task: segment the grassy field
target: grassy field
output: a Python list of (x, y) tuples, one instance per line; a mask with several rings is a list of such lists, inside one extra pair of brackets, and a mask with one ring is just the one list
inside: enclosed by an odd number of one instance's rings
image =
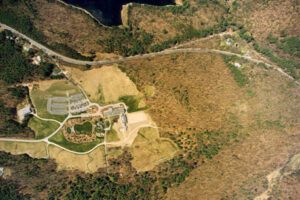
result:
[(106, 135), (106, 142), (115, 142), (120, 140), (117, 133), (114, 129), (111, 129)]
[(44, 138), (48, 136), (56, 130), (59, 126), (59, 124), (55, 122), (49, 121), (44, 121), (39, 119), (35, 117), (32, 117), (29, 122), (28, 125), (35, 133), (35, 137), (36, 139), (40, 139)]
[(56, 159), (55, 160), (57, 164), (57, 170), (79, 170), (87, 173), (91, 173), (95, 172), (100, 168), (106, 167), (105, 166), (105, 160), (103, 147), (101, 146), (95, 149), (95, 150), (88, 154), (83, 155), (79, 155), (71, 153), (59, 148), (52, 145), (49, 145), (49, 152), (50, 158)]
[(55, 119), (59, 121), (63, 121), (66, 117), (66, 115), (51, 115), (47, 110), (47, 102), (48, 98), (56, 96), (62, 97), (66, 97), (68, 92), (69, 95), (81, 93), (81, 92), (78, 87), (74, 86), (73, 84), (68, 81), (64, 80), (55, 80), (53, 81), (44, 81), (40, 82), (33, 86), (33, 87), (30, 93), (32, 101), (34, 105), (37, 110), (37, 114), (41, 117), (46, 118)]
[(92, 128), (92, 124), (90, 122), (86, 122), (82, 124), (75, 124), (74, 127), (75, 132), (79, 134), (86, 134), (91, 136), (93, 127)]
[(0, 151), (3, 151), (8, 152), (14, 155), (24, 154), (28, 154), (30, 156), (34, 158), (43, 158), (47, 157), (46, 147), (46, 143), (42, 142), (34, 143), (18, 142), (14, 142), (0, 141)]
[(76, 151), (79, 152), (85, 152), (91, 149), (98, 144), (104, 141), (102, 140), (104, 139), (97, 138), (95, 141), (87, 143), (83, 143), (79, 144), (70, 142), (71, 141), (66, 140), (62, 132), (60, 130), (59, 132), (49, 139), (49, 141), (50, 141), (57, 144), (62, 146), (70, 150)]
[(148, 128), (143, 128), (139, 130), (138, 135), (135, 139), (132, 145), (131, 150), (133, 157), (132, 163), (133, 167), (135, 167), (137, 171), (145, 171), (153, 169), (158, 163), (171, 159), (175, 154), (177, 149), (175, 144), (169, 140), (160, 138), (158, 130), (153, 128), (147, 127)]

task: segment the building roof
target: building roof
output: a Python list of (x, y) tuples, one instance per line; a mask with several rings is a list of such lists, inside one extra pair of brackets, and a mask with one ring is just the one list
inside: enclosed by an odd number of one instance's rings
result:
[(118, 108), (113, 108), (115, 109), (109, 108), (108, 110), (104, 111), (104, 117), (111, 117), (120, 115), (124, 113), (125, 111), (126, 110), (122, 107)]

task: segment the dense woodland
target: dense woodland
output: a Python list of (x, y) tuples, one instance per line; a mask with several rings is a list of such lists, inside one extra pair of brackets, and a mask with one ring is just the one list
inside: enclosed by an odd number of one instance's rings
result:
[(28, 95), (28, 88), (21, 86), (16, 86), (16, 84), (25, 82), (29, 82), (36, 79), (42, 79), (46, 78), (50, 76), (55, 65), (45, 62), (38, 66), (31, 63), (32, 62), (31, 57), (34, 56), (29, 53), (22, 52), (22, 46), (16, 43), (14, 38), (12, 34), (8, 31), (4, 31), (0, 33), (0, 92), (1, 96), (0, 101), (0, 115), (1, 119), (0, 126), (0, 131), (1, 135), (13, 135), (32, 136), (33, 132), (26, 126), (27, 120), (26, 118), (23, 124), (18, 123), (16, 120), (16, 106), (24, 100)]

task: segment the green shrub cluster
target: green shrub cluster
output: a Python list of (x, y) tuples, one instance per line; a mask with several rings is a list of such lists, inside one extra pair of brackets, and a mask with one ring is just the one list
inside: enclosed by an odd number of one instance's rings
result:
[(46, 45), (50, 48), (53, 49), (55, 49), (55, 51), (64, 55), (71, 58), (82, 60), (92, 61), (93, 59), (93, 57), (89, 57), (85, 56), (82, 55), (72, 48), (66, 45), (67, 44), (58, 43), (54, 43), (50, 45)]
[(27, 196), (24, 196), (20, 194), (18, 194), (17, 190), (18, 190), (17, 186), (11, 183), (6, 180), (2, 179), (0, 179), (0, 200), (17, 200), (30, 199), (25, 197)]
[(21, 13), (17, 13), (12, 9), (9, 7), (16, 6), (18, 5), (16, 4), (24, 4), (29, 12), (34, 16), (35, 14), (35, 10), (34, 10), (32, 5), (31, 4), (31, 0), (26, 1), (22, 0), (2, 0), (2, 2), (0, 2), (0, 22), (1, 22), (10, 26), (16, 29), (37, 41), (43, 41), (45, 37), (42, 33), (37, 31), (37, 30), (34, 26), (30, 18), (31, 17), (26, 16)]
[(127, 96), (123, 96), (119, 98), (120, 99), (118, 100), (122, 102), (125, 103), (128, 108), (128, 110), (127, 110), (129, 113), (139, 111), (144, 110), (148, 108), (147, 106), (140, 108), (139, 109), (139, 104), (141, 100), (141, 98), (139, 98), (133, 95), (129, 95)]
[(254, 39), (251, 33), (250, 33), (245, 29), (242, 28), (239, 32), (240, 33), (238, 33), (241, 38), (245, 40), (249, 43), (254, 40)]
[(296, 37), (289, 37), (291, 38), (286, 38), (277, 43), (277, 46), (280, 50), (281, 49), (286, 53), (290, 54), (291, 56), (300, 57), (300, 39)]
[(77, 134), (84, 134), (91, 135), (92, 133), (92, 124), (90, 122), (86, 122), (82, 124), (75, 124), (74, 129)]
[(223, 58), (228, 67), (229, 67), (234, 75), (234, 79), (238, 84), (241, 87), (245, 86), (249, 81), (248, 77), (244, 74), (243, 74), (241, 70), (232, 64), (232, 62), (237, 58), (233, 56), (230, 57), (223, 55)]
[(269, 33), (267, 37), (267, 39), (271, 44), (279, 42), (278, 41), (278, 37), (273, 37), (271, 33)]
[(173, 38), (171, 38), (166, 41), (164, 41), (160, 43), (155, 44), (150, 47), (150, 51), (153, 52), (158, 52), (171, 47), (172, 46), (176, 44), (178, 44), (184, 41), (189, 40), (195, 38), (199, 38), (206, 37), (215, 33), (223, 32), (226, 31), (228, 26), (231, 25), (228, 21), (228, 19), (225, 19), (223, 16), (220, 23), (210, 28), (200, 30), (196, 29), (191, 25), (187, 25), (183, 28), (182, 35), (178, 36), (178, 35)]
[(38, 72), (37, 67), (30, 63), (28, 61), (22, 53), (21, 48), (12, 41), (8, 39), (6, 39), (6, 33), (1, 31), (0, 36), (0, 79), (4, 81), (9, 84), (21, 82), (22, 81), (26, 78), (28, 78), (32, 76), (36, 73)]
[(272, 51), (271, 50), (266, 48), (267, 49), (261, 49), (258, 44), (259, 43), (253, 43), (253, 46), (256, 51), (265, 55), (269, 57), (271, 61), (277, 63), (279, 67), (280, 67), (290, 74), (293, 77), (297, 79), (300, 77), (298, 75), (296, 69), (300, 69), (300, 63), (297, 63), (291, 60), (287, 59), (280, 58), (274, 55)]
[(104, 46), (104, 51), (107, 53), (116, 53), (116, 52), (122, 55), (123, 56), (127, 56), (146, 53), (147, 52), (147, 48), (152, 42), (153, 37), (151, 34), (144, 31), (140, 32), (136, 31), (132, 31), (131, 28), (125, 28), (125, 29), (117, 30), (122, 32), (119, 34), (115, 34), (118, 36), (112, 36), (108, 38), (101, 40), (97, 40), (97, 43)]

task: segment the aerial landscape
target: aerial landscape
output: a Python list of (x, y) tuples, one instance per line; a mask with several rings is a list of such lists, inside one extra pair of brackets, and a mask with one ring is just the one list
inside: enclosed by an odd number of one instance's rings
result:
[(191, 200), (300, 200), (300, 0), (0, 0), (0, 200), (38, 199), (95, 200), (109, 199), (128, 200), (146, 199)]

